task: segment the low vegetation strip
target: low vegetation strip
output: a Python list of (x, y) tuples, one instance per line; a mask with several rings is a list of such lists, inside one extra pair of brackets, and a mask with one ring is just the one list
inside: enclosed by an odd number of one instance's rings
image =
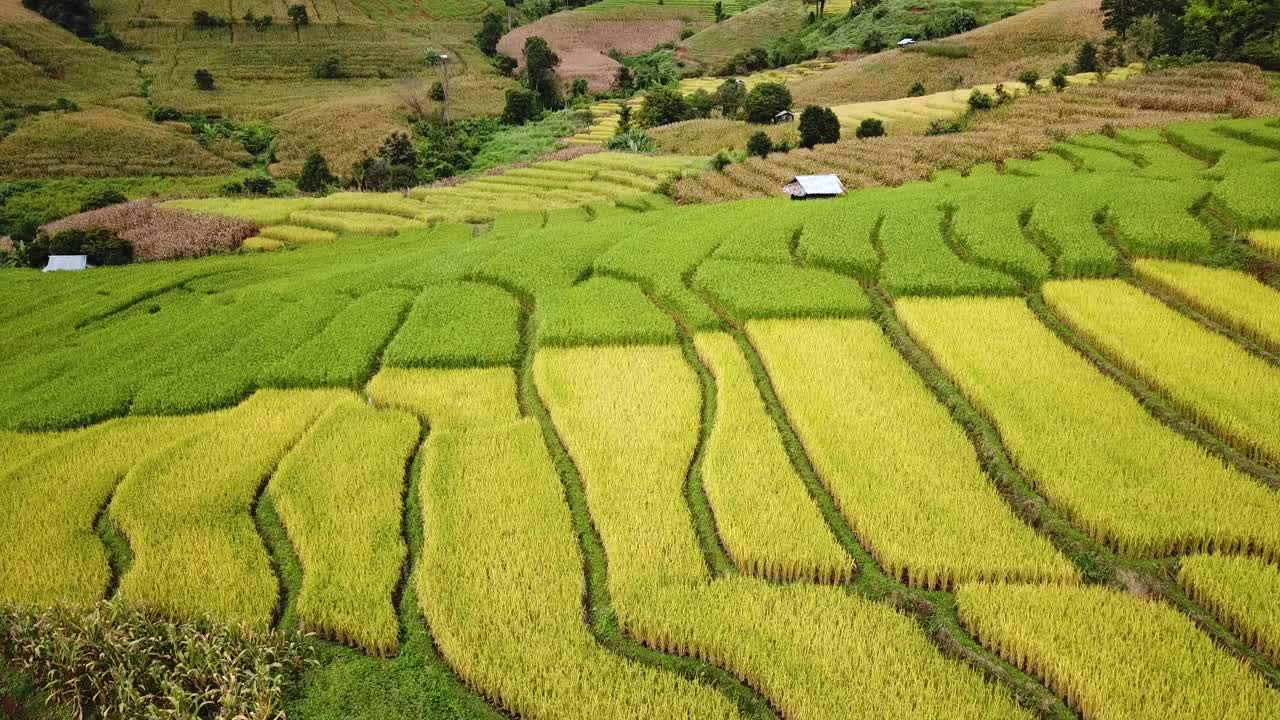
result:
[(909, 331), (997, 428), (1011, 456), (1039, 491), (1087, 534), (1130, 558), (1161, 557), (1187, 552), (1255, 550), (1271, 558), (1280, 557), (1280, 535), (1273, 521), (1280, 509), (1279, 497), (1150, 416), (1128, 392), (1104, 376), (1041, 324), (1023, 301), (1013, 298), (906, 299), (897, 303), (897, 313)]
[(1273, 564), (1254, 558), (1240, 556), (1204, 555), (1193, 555), (1182, 559), (1178, 575), (1178, 584), (1200, 604), (1213, 610), (1215, 614), (1231, 626), (1232, 630), (1252, 646), (1269, 656), (1273, 661), (1280, 662), (1280, 570)]
[(515, 421), (521, 416), (516, 401), (516, 387), (514, 371), (508, 367), (470, 369), (383, 369), (368, 383), (367, 392), (373, 402), (380, 407), (393, 408), (411, 413), (428, 422), (432, 429), (456, 429), (476, 425), (497, 425)]
[[(590, 510), (609, 559), (609, 586), (624, 629), (643, 643), (664, 652), (698, 657), (730, 671), (766, 696), (784, 716), (800, 718), (875, 718), (886, 714), (986, 718), (1026, 717), (1001, 688), (983, 683), (974, 671), (942, 658), (912, 621), (887, 607), (874, 605), (841, 589), (802, 584), (779, 586), (739, 575), (709, 581), (684, 495), (686, 475), (698, 436), (698, 387), (693, 373), (676, 347), (543, 349), (534, 360), (538, 388), (583, 478)], [(756, 518), (776, 524), (777, 531), (789, 530), (776, 517)], [(637, 426), (648, 430), (637, 437)]]
[(152, 455), (130, 472), (121, 483), (108, 511), (128, 538), (136, 559), (120, 585), (121, 600), (176, 618), (191, 618), (206, 614), (219, 619), (265, 627), (272, 622), (278, 595), (277, 581), (252, 519), (252, 509), (262, 486), (283, 456), (326, 409), (351, 395), (338, 391), (261, 391), (244, 403), (216, 419), (206, 430), (187, 436)]
[(1280, 292), (1262, 283), (1254, 276), (1236, 271), (1183, 263), (1143, 259), (1135, 262), (1133, 268), (1138, 277), (1159, 289), (1169, 293), (1226, 326), (1247, 336), (1272, 351), (1280, 351)]
[(728, 554), (740, 570), (754, 577), (776, 581), (806, 580), (822, 583), (845, 583), (852, 579), (855, 569), (852, 559), (838, 546), (789, 462), (785, 448), (754, 385), (750, 368), (733, 337), (724, 333), (705, 333), (695, 336), (697, 352), (716, 379), (716, 415), (702, 470), (705, 489)]
[(1108, 356), (1168, 396), (1206, 430), (1220, 434), (1254, 458), (1280, 464), (1280, 369), (1246, 352), (1242, 347), (1186, 318), (1131, 285), (1117, 281), (1063, 281), (1045, 285), (1045, 300), (1071, 327), (1097, 345)]
[(303, 567), (302, 587), (295, 607), (302, 627), (381, 656), (397, 651), (399, 629), (392, 596), (400, 577), (406, 551), (400, 528), (405, 468), (417, 444), (420, 426), (411, 416), (397, 412), (375, 410), (353, 398), (336, 404), (310, 430), (283, 461), (268, 487), (276, 507)]
[[(914, 587), (943, 588), (974, 580), (1059, 582), (1072, 583), (1078, 578), (1074, 567), (1045, 540), (1017, 521), (979, 469), (975, 453), (963, 433), (910, 368), (895, 352), (873, 322), (860, 320), (815, 320), (807, 321), (758, 321), (747, 324), (747, 332), (759, 351), (785, 411), (814, 462), (815, 469), (853, 529), (886, 573)], [(918, 453), (921, 445), (932, 449), (926, 458)]]
[(1242, 663), (1223, 652), (1188, 619), (1168, 606), (1099, 586), (1072, 588), (1039, 586), (977, 585), (960, 587), (957, 596), (961, 618), (982, 643), (1016, 665), (1042, 678), (1086, 717), (1173, 718), (1190, 720), (1209, 717), (1243, 720), (1280, 712), (1280, 694)]
[(519, 309), (511, 296), (503, 290), (474, 283), (459, 283), (427, 287), (417, 298), (407, 318), (387, 348), (383, 360), (389, 367), (464, 367), (514, 364), (518, 342)]
[(43, 440), (41, 449), (29, 446), (22, 453), (25, 459), (7, 464), (0, 472), (0, 502), (7, 510), (7, 519), (0, 530), (0, 603), (41, 606), (63, 603), (89, 604), (103, 597), (113, 581), (107, 553), (93, 527), (121, 477), (147, 455), (208, 425), (207, 418), (191, 416), (183, 418), (150, 419), (122, 418), (88, 429), (35, 437)]
[(712, 690), (661, 671), (621, 659), (599, 646), (582, 622), (583, 568), (561, 488), (536, 421), (522, 420), (512, 424), (432, 433), (428, 442), (427, 473), (421, 488), (427, 541), (423, 566), (417, 580), (419, 597), (443, 654), (466, 680), (513, 716), (552, 718), (736, 718), (733, 704)]

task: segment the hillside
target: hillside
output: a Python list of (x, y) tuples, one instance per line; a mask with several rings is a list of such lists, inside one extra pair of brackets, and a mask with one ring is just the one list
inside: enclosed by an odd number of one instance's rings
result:
[(807, 17), (806, 6), (799, 0), (767, 0), (711, 26), (680, 42), (677, 48), (678, 55), (686, 60), (700, 64), (710, 72), (731, 58), (734, 54), (760, 46), (766, 41), (779, 35), (798, 29)]

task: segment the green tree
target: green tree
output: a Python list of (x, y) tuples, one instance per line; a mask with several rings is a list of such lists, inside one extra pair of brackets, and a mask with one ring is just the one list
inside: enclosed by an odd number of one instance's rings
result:
[(627, 133), (631, 128), (631, 120), (632, 110), (631, 106), (627, 104), (623, 104), (620, 109), (619, 114), (619, 120), (616, 133)]
[(717, 0), (713, 5), (714, 23), (721, 23), (725, 18), (723, 3), (719, 0)]
[(865, 118), (856, 130), (855, 134), (858, 139), (877, 137), (885, 136), (885, 129), (881, 120), (873, 118)]
[(837, 142), (840, 137), (840, 126), (838, 118), (830, 108), (817, 106), (808, 106), (801, 113), (799, 125), (801, 139), (799, 144), (805, 148), (811, 148), (819, 144), (825, 144)]
[(534, 91), (522, 86), (506, 90), (505, 104), (502, 116), (502, 122), (511, 125), (523, 125), (538, 113), (538, 95)]
[(864, 37), (861, 47), (862, 51), (869, 53), (877, 53), (883, 50), (887, 47), (887, 43), (882, 33), (877, 29), (872, 29)]
[(589, 94), (589, 84), (586, 78), (579, 77), (574, 79), (571, 84), (570, 95), (573, 99), (586, 98)]
[(737, 115), (743, 104), (746, 94), (745, 84), (737, 79), (730, 78), (721, 83), (715, 94), (716, 101), (724, 117), (732, 119)]
[(689, 106), (684, 96), (678, 89), (670, 87), (658, 87), (650, 90), (645, 97), (644, 104), (639, 114), (638, 123), (643, 127), (649, 128), (681, 121), (689, 118), (690, 114)]
[(378, 152), (378, 156), (384, 158), (390, 165), (417, 166), (417, 155), (413, 143), (407, 133), (398, 131), (390, 134), (383, 141)]
[(755, 123), (771, 123), (779, 112), (790, 108), (792, 101), (791, 93), (785, 85), (778, 83), (761, 83), (752, 88), (746, 95), (743, 101), (743, 106), (747, 121)]
[(1078, 73), (1096, 72), (1099, 68), (1098, 55), (1098, 49), (1092, 42), (1086, 41), (1080, 45), (1076, 55), (1075, 70)]
[(699, 89), (687, 97), (687, 102), (689, 110), (689, 117), (701, 119), (709, 118), (713, 109), (718, 105), (715, 96), (703, 90)]
[(303, 192), (313, 193), (322, 192), (326, 187), (336, 184), (337, 180), (332, 174), (327, 161), (317, 149), (312, 149), (308, 155), (303, 167), (302, 173), (297, 183), (298, 189)]
[(1052, 77), (1051, 82), (1056, 91), (1061, 92), (1067, 88), (1069, 83), (1068, 77), (1070, 68), (1065, 64), (1056, 69)]
[(307, 8), (305, 4), (293, 4), (288, 7), (287, 14), (291, 22), (295, 29), (295, 36), (300, 39), (300, 31), (301, 27), (309, 25), (309, 17)]
[(756, 157), (765, 158), (773, 151), (773, 144), (771, 138), (763, 131), (758, 131), (748, 139), (746, 147), (748, 154)]
[(1038, 84), (1041, 78), (1039, 70), (1034, 68), (1025, 70), (1020, 74), (1018, 79), (1027, 87), (1029, 93), (1035, 93), (1038, 89)]
[(492, 56), (496, 54), (498, 43), (503, 33), (502, 17), (493, 11), (484, 15), (480, 29), (476, 35), (476, 43), (480, 50), (487, 56)]
[(635, 91), (635, 81), (631, 69), (625, 65), (620, 65), (615, 73), (614, 88), (618, 91), (629, 95)]
[(329, 55), (320, 61), (314, 69), (314, 76), (318, 79), (337, 79), (344, 76), (344, 72), (341, 65), (341, 59), (335, 55)]
[(989, 94), (975, 88), (971, 93), (967, 101), (970, 111), (975, 112), (980, 111), (989, 110), (995, 107), (996, 103), (995, 99)]
[(560, 80), (556, 72), (561, 60), (556, 53), (551, 50), (545, 39), (538, 36), (531, 36), (525, 40), (523, 51), (525, 62), (525, 72), (528, 85), (538, 96), (543, 108), (558, 109), (564, 106), (564, 98)]

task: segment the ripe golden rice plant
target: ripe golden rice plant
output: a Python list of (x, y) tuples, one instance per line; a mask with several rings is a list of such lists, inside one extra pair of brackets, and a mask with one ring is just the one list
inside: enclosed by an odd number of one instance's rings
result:
[(1200, 604), (1210, 609), (1230, 626), (1235, 633), (1252, 646), (1269, 656), (1273, 661), (1280, 662), (1280, 568), (1260, 559), (1246, 556), (1192, 555), (1182, 559), (1178, 575), (1179, 585)]
[(277, 599), (277, 582), (252, 518), (253, 504), (265, 478), (310, 425), (330, 406), (352, 395), (342, 391), (267, 391), (261, 391), (234, 409), (222, 415), (200, 432), (184, 436), (134, 467), (121, 483), (109, 511), (129, 541), (135, 560), (120, 584), (119, 597), (133, 605), (180, 619), (207, 614), (216, 619), (265, 627), (271, 622)]
[(1139, 277), (1164, 291), (1173, 295), (1220, 322), (1250, 337), (1271, 350), (1280, 351), (1280, 292), (1246, 273), (1191, 264), (1150, 259), (1138, 259), (1134, 264), (1134, 270)]
[(413, 369), (383, 368), (368, 384), (367, 393), (377, 406), (405, 411), (425, 419), (433, 430), (503, 424), (517, 420), (521, 414), (516, 402), (515, 372), (509, 367), (467, 369)]
[(1226, 654), (1189, 619), (1170, 606), (1100, 586), (1064, 587), (1001, 585), (965, 585), (956, 592), (961, 619), (982, 643), (1011, 663), (1043, 679), (1086, 718), (1109, 718), (1198, 720), (1209, 717), (1236, 720), (1276, 716), (1280, 711), (1280, 694), (1241, 661)]
[(724, 333), (701, 333), (694, 338), (698, 353), (712, 372), (716, 385), (716, 414), (702, 469), (703, 483), (727, 551), (737, 567), (750, 576), (777, 581), (807, 580), (823, 583), (843, 583), (851, 580), (855, 570), (854, 562), (835, 541), (789, 461), (781, 439), (756, 388), (748, 364), (732, 336)]
[(1011, 456), (1037, 489), (1083, 531), (1129, 558), (1156, 557), (1212, 549), (1230, 552), (1252, 547), (1272, 558), (1280, 557), (1279, 497), (1150, 416), (1126, 390), (1106, 377), (1043, 326), (1021, 299), (967, 298), (899, 301), (896, 310), (909, 331), (998, 430)]
[(425, 227), (425, 222), (382, 213), (308, 210), (292, 212), (288, 219), (290, 224), (321, 230), (360, 235), (378, 235), (393, 236), (403, 230)]
[[(996, 718), (1028, 717), (1000, 687), (985, 683), (974, 670), (943, 658), (911, 619), (885, 606), (875, 605), (838, 588), (803, 584), (777, 586), (741, 575), (709, 581), (684, 496), (685, 474), (698, 437), (699, 395), (696, 377), (676, 346), (555, 349), (540, 351), (535, 359), (536, 383), (582, 476), (590, 511), (608, 557), (609, 586), (623, 629), (648, 646), (669, 653), (696, 657), (728, 670), (762, 693), (786, 717), (818, 719), (903, 717)], [(762, 513), (756, 522), (774, 524), (770, 532), (787, 530), (769, 513)]]
[(1169, 397), (1200, 426), (1222, 435), (1252, 457), (1280, 465), (1280, 369), (1252, 355), (1230, 340), (1183, 316), (1133, 286), (1117, 280), (1052, 282), (1045, 285), (1044, 296), (1049, 305), (1076, 331), (1100, 348), (1106, 355)]
[(888, 574), (918, 588), (946, 588), (972, 580), (1059, 582), (1074, 583), (1078, 575), (1070, 562), (1013, 515), (979, 467), (975, 451), (962, 430), (870, 320), (754, 321), (747, 326), (783, 405), (822, 480), (853, 529)]
[(105, 547), (94, 531), (95, 520), (122, 476), (147, 455), (206, 426), (213, 417), (188, 416), (181, 418), (148, 419), (128, 418), (113, 420), (92, 428), (33, 436), (44, 441), (39, 451), (34, 447), (0, 471), (0, 506), (6, 508), (7, 519), (0, 527), (0, 602), (31, 605), (66, 603), (88, 604), (102, 597), (109, 584), (110, 570)]
[(1248, 239), (1249, 243), (1265, 254), (1273, 258), (1280, 260), (1280, 231), (1270, 230), (1255, 230), (1249, 234)]
[(336, 404), (309, 431), (281, 463), (268, 487), (276, 508), (301, 561), (303, 572), (301, 591), (297, 599), (297, 615), (303, 627), (377, 655), (392, 654), (397, 650), (399, 627), (392, 596), (400, 577), (407, 550), (401, 536), (401, 517), (406, 465), (417, 445), (419, 426), (415, 418), (400, 412), (376, 410), (353, 398)]
[(582, 560), (560, 484), (536, 421), (526, 419), (503, 425), (480, 425), (430, 434), (421, 489), (426, 540), (422, 564), (417, 575), (417, 595), (433, 631), (435, 642), (452, 667), (471, 685), (512, 716), (593, 720), (644, 718), (732, 718), (738, 713), (725, 697), (708, 688), (657, 669), (624, 660), (600, 646), (584, 625)]
[(312, 245), (329, 244), (336, 240), (337, 234), (331, 231), (287, 225), (277, 225), (263, 228), (258, 232), (261, 237), (277, 240), (290, 245)]

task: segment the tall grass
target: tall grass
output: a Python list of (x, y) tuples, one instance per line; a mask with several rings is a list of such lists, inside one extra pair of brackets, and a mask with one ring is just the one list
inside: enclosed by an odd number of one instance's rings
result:
[(1137, 276), (1170, 293), (1227, 326), (1244, 334), (1270, 349), (1280, 351), (1280, 292), (1264, 284), (1252, 275), (1231, 270), (1206, 267), (1184, 263), (1146, 259), (1140, 259), (1133, 264)]
[(853, 577), (855, 565), (833, 538), (788, 459), (785, 448), (754, 385), (751, 370), (732, 336), (724, 333), (700, 333), (694, 338), (698, 354), (711, 370), (716, 384), (716, 413), (702, 471), (705, 488), (728, 554), (740, 570), (754, 577), (776, 581), (806, 580), (827, 583), (847, 582)]
[(1234, 343), (1188, 319), (1133, 286), (1119, 281), (1059, 281), (1045, 285), (1045, 300), (1074, 329), (1098, 345), (1104, 353), (1164, 393), (1205, 429), (1221, 434), (1252, 457), (1280, 464), (1280, 371)]
[(852, 528), (888, 574), (918, 588), (944, 588), (975, 580), (1057, 582), (1072, 583), (1078, 578), (1074, 567), (1047, 542), (1017, 520), (979, 468), (975, 452), (962, 431), (871, 321), (756, 321), (746, 325), (780, 399), (818, 473)]
[(1212, 549), (1227, 552), (1249, 548), (1273, 558), (1280, 557), (1280, 533), (1273, 520), (1280, 508), (1280, 498), (1151, 417), (1125, 389), (1106, 378), (1043, 326), (1020, 299), (907, 300), (897, 303), (897, 312), (909, 331), (997, 428), (1012, 457), (1039, 491), (1085, 533), (1130, 558), (1158, 557)]
[(302, 627), (378, 655), (394, 654), (398, 646), (399, 627), (392, 596), (400, 577), (406, 551), (400, 528), (405, 467), (417, 444), (420, 426), (409, 414), (374, 410), (366, 404), (353, 399), (336, 404), (313, 426), (280, 465), (268, 489), (302, 563), (303, 577), (296, 610)]
[(1039, 676), (1086, 717), (1163, 718), (1193, 719), (1209, 717), (1245, 720), (1280, 713), (1280, 695), (1235, 658), (1224, 653), (1188, 619), (1173, 608), (1104, 587), (984, 586), (962, 586), (957, 594), (961, 618), (982, 643), (1021, 668)]
[(272, 622), (279, 588), (261, 539), (254, 527), (251, 511), (261, 486), (288, 450), (326, 409), (350, 394), (337, 391), (262, 391), (200, 432), (179, 439), (134, 468), (121, 483), (109, 511), (128, 539), (136, 559), (120, 584), (120, 598), (136, 606), (177, 618), (193, 618), (205, 613), (220, 620), (266, 627)]

